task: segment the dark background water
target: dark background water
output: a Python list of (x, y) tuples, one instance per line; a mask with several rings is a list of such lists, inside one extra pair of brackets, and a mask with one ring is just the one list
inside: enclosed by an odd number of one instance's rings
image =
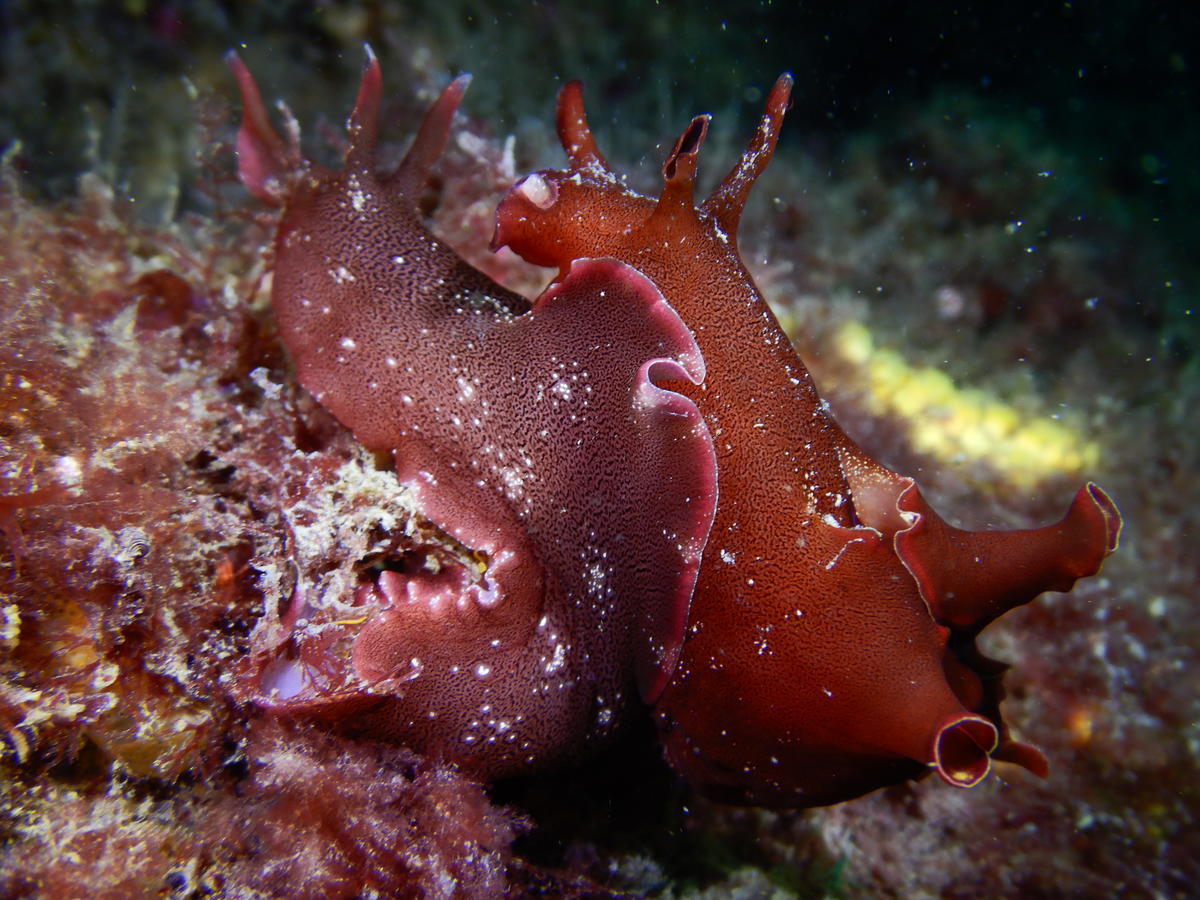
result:
[(503, 133), (544, 127), (557, 85), (570, 78), (584, 78), (596, 130), (614, 153), (636, 158), (699, 111), (717, 112), (714, 136), (745, 133), (764, 91), (781, 70), (795, 74), (796, 88), (784, 140), (836, 167), (848, 139), (866, 134), (883, 138), (902, 129), (902, 117), (918, 107), (934, 111), (968, 95), (980, 117), (1002, 116), (1028, 130), (1032, 140), (1068, 153), (1109, 201), (1106, 215), (1128, 217), (1128, 224), (1179, 261), (1161, 280), (1175, 283), (1159, 302), (1190, 310), (1196, 287), (1190, 261), (1200, 227), (1200, 131), (1197, 127), (1200, 14), (1183, 3), (1119, 0), (1103, 3), (650, 3), (622, 0), (591, 6), (549, 2), (484, 5), (443, 0), (400, 3), (233, 3), (214, 0), (38, 3), (33, 0), (0, 1), (0, 147), (22, 141), (14, 160), (35, 187), (51, 196), (65, 196), (84, 169), (99, 170), (156, 209), (175, 206), (152, 195), (188, 165), (192, 105), (189, 89), (232, 91), (220, 54), (239, 46), (266, 82), (288, 98), (301, 118), (343, 107), (361, 60), (360, 42), (371, 41), (394, 73), (398, 60), (424, 73), (469, 71), (477, 75), (464, 108)]

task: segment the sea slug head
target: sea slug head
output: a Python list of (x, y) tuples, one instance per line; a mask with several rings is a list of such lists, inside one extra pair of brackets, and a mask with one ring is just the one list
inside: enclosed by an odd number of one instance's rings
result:
[(774, 151), (793, 83), (790, 74), (783, 74), (771, 89), (760, 126), (737, 164), (703, 203), (695, 203), (694, 190), (699, 154), (707, 133), (710, 116), (695, 116), (675, 142), (662, 167), (664, 186), (658, 199), (643, 196), (629, 189), (598, 149), (584, 110), (581, 83), (573, 80), (560, 90), (557, 109), (557, 131), (569, 163), (566, 170), (539, 170), (516, 182), (497, 209), (493, 249), (506, 246), (531, 263), (563, 269), (573, 258), (606, 252), (627, 260), (645, 247), (657, 251), (694, 240), (699, 232), (718, 236), (723, 250), (736, 253), (736, 235), (741, 213), (754, 181), (766, 167)]

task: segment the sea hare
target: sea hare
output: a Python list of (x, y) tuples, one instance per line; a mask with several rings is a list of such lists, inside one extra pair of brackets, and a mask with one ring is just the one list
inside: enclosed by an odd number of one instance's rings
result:
[[(715, 462), (711, 439), (692, 401), (656, 385), (664, 377), (699, 384), (706, 374), (692, 334), (647, 278), (615, 259), (575, 260), (565, 278), (531, 304), (469, 267), (424, 228), (414, 201), (442, 148), (467, 79), (451, 82), (430, 112), (399, 170), (383, 178), (375, 172), (374, 150), (381, 70), (372, 56), (350, 122), (351, 143), (342, 172), (326, 172), (304, 162), (271, 131), (249, 73), (233, 58), (247, 104), (238, 146), (242, 178), (258, 196), (285, 202), (276, 242), (273, 306), (302, 383), (371, 449), (392, 452), (399, 481), (411, 489), (425, 515), (471, 552), (479, 564), (380, 572), (358, 599), (374, 609), (365, 623), (307, 624), (301, 595), (291, 612), (296, 658), (278, 658), (260, 675), (261, 702), (281, 710), (354, 718), (359, 728), (440, 755), (488, 778), (514, 773), (567, 756), (615, 731), (635, 696), (655, 697), (675, 667), (699, 562), (715, 509)], [(351, 631), (354, 641), (345, 655), (341, 633)]]
[(578, 82), (560, 92), (557, 127), (571, 167), (529, 175), (514, 186), (497, 211), (496, 243), (560, 274), (532, 305), (467, 265), (425, 228), (414, 201), (444, 144), (467, 79), (454, 80), (434, 104), (398, 171), (380, 175), (374, 160), (381, 68), (370, 54), (349, 125), (349, 145), (341, 171), (325, 171), (302, 158), (293, 122), (286, 142), (273, 130), (249, 70), (230, 55), (245, 105), (238, 146), (241, 179), (255, 195), (280, 206), (272, 302), (301, 383), (370, 449), (391, 452), (399, 480), (412, 490), (426, 516), (465, 549), (461, 564), (380, 571), (358, 591), (359, 618), (312, 624), (302, 587), (284, 618), (284, 636), (257, 640), (250, 692), (259, 704), (284, 714), (315, 716), (436, 755), (486, 779), (541, 769), (594, 749), (629, 716), (652, 707), (668, 760), (692, 785), (724, 801), (781, 806), (829, 804), (933, 770), (953, 786), (977, 785), (997, 758), (1046, 773), (1041, 752), (1009, 738), (1000, 714), (1002, 666), (977, 652), (974, 638), (992, 619), (1048, 590), (1068, 590), (1116, 548), (1121, 523), (1116, 506), (1096, 484), (1084, 485), (1061, 522), (1028, 531), (968, 532), (950, 527), (929, 508), (915, 484), (869, 458), (837, 425), (737, 254), (736, 229), (750, 189), (772, 155), (790, 92), (790, 76), (778, 79), (748, 150), (706, 201), (693, 204), (693, 182), (708, 117), (694, 118), (667, 158), (658, 199), (633, 194), (602, 158), (586, 123)]

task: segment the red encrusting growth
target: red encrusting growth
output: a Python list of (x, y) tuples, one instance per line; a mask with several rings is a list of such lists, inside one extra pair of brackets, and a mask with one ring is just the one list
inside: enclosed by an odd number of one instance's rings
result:
[(708, 120), (694, 118), (666, 159), (663, 191), (658, 201), (630, 192), (604, 162), (588, 129), (577, 81), (562, 88), (557, 122), (570, 169), (537, 172), (515, 185), (498, 210), (494, 247), (507, 245), (529, 261), (565, 269), (578, 256), (607, 255), (623, 260), (648, 275), (695, 333), (709, 372), (704, 384), (677, 386), (699, 406), (717, 446), (720, 503), (701, 569), (681, 662), (655, 709), (669, 758), (680, 773), (719, 799), (794, 807), (836, 802), (934, 768), (950, 785), (973, 786), (987, 774), (993, 755), (1045, 774), (1041, 753), (1009, 738), (999, 715), (1001, 666), (979, 655), (973, 638), (991, 619), (1047, 590), (1069, 590), (1077, 578), (1094, 573), (1116, 545), (1121, 519), (1112, 501), (1093, 483), (1082, 488), (1063, 521), (1037, 530), (971, 533), (949, 527), (924, 503), (913, 481), (879, 466), (838, 427), (737, 254), (736, 228), (750, 188), (773, 154), (792, 83), (786, 74), (773, 87), (759, 128), (739, 161), (707, 200), (693, 206), (694, 174)]

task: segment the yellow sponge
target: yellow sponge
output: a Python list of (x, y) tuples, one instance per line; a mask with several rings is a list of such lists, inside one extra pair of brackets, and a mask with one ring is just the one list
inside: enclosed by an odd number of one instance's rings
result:
[(1079, 429), (1064, 421), (1050, 418), (1023, 419), (1019, 410), (979, 389), (959, 387), (944, 373), (935, 368), (911, 366), (894, 350), (875, 347), (870, 331), (860, 321), (843, 324), (834, 335), (835, 352), (860, 371), (869, 409), (875, 414), (897, 416), (911, 423), (910, 435), (915, 447), (923, 453), (952, 461), (984, 461), (1013, 483), (1028, 488), (1055, 474), (1076, 474), (1097, 465), (1100, 446), (1083, 438)]

